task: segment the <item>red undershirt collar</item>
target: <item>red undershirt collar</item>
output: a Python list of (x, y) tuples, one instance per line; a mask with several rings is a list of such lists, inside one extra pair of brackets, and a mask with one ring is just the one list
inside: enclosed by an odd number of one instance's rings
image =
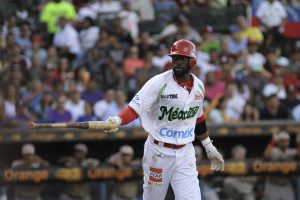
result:
[(189, 78), (186, 82), (181, 81), (183, 80), (177, 80), (173, 75), (174, 80), (178, 83), (177, 84), (185, 89), (189, 92), (190, 92), (193, 86), (193, 77), (191, 74)]

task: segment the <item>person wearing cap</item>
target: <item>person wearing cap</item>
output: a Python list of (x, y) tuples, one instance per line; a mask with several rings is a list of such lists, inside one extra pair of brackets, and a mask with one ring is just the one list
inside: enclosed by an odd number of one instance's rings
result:
[[(270, 142), (267, 146), (264, 153), (264, 157), (266, 160), (277, 161), (291, 161), (299, 157), (300, 153), (299, 149), (300, 139), (299, 134), (296, 138), (296, 142), (298, 150), (295, 148), (288, 147), (290, 146), (290, 136), (288, 132), (283, 131), (279, 132), (274, 132)], [(291, 177), (287, 176), (268, 176), (266, 180), (265, 186), (265, 190), (264, 194), (265, 196), (265, 200), (295, 200), (295, 192), (292, 185), (291, 181)]]
[[(88, 148), (85, 144), (81, 143), (78, 143), (73, 146), (73, 154), (69, 156), (65, 156), (59, 159), (58, 163), (64, 167), (71, 167), (69, 168), (76, 167), (86, 168), (91, 167), (97, 167), (99, 164), (99, 160), (94, 158), (89, 158), (87, 157), (88, 153)], [(77, 183), (67, 184), (66, 183), (64, 189), (62, 194), (61, 192), (59, 199), (62, 200), (91, 200), (90, 191), (90, 185), (87, 183), (83, 182), (81, 183)]]
[[(250, 176), (232, 177), (229, 176), (224, 179), (223, 185), (224, 187), (224, 191), (228, 198), (232, 199), (233, 200), (253, 200), (257, 199), (255, 197), (254, 186), (257, 180), (257, 177)], [(239, 144), (234, 146), (231, 150), (231, 161), (236, 162), (245, 162), (246, 159), (247, 149), (242, 145)]]
[[(128, 145), (122, 145), (119, 149), (119, 151), (111, 156), (107, 159), (107, 163), (118, 168), (132, 167), (136, 167), (137, 165), (141, 163), (137, 160), (134, 160), (134, 150), (132, 146)], [(111, 196), (111, 200), (137, 200), (138, 186), (138, 182), (129, 180), (130, 181), (124, 181), (114, 184), (114, 188)]]
[(207, 25), (200, 30), (200, 34), (202, 38), (201, 44), (200, 45), (200, 49), (207, 53), (210, 53), (211, 50), (215, 50), (220, 51), (220, 42), (215, 38), (214, 34), (214, 30), (212, 26), (208, 25)]
[[(43, 168), (47, 168), (49, 165), (49, 163), (36, 154), (36, 151), (34, 145), (27, 143), (29, 144), (23, 144), (21, 149), (22, 159), (13, 161), (12, 165), (12, 169), (19, 170), (34, 170)], [(42, 185), (40, 184), (19, 184), (21, 185), (16, 185), (14, 189), (14, 196), (15, 196), (14, 200), (41, 200)]]

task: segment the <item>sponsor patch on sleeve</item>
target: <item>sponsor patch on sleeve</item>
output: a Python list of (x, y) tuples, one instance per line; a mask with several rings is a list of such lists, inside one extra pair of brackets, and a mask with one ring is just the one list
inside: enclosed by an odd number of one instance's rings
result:
[(158, 168), (150, 167), (150, 174), (148, 184), (151, 185), (162, 186), (162, 168)]

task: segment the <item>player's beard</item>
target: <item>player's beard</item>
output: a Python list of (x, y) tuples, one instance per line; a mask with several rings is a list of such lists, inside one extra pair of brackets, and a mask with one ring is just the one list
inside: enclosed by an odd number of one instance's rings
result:
[(176, 78), (181, 79), (185, 77), (190, 75), (190, 67), (175, 67), (177, 66), (173, 67), (173, 72)]

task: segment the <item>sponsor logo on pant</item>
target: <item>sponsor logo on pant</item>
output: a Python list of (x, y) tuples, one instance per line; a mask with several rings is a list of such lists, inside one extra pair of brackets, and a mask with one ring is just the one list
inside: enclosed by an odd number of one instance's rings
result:
[(162, 168), (158, 168), (150, 167), (150, 171), (149, 175), (150, 173), (148, 184), (150, 185), (154, 185), (161, 186), (162, 184)]

